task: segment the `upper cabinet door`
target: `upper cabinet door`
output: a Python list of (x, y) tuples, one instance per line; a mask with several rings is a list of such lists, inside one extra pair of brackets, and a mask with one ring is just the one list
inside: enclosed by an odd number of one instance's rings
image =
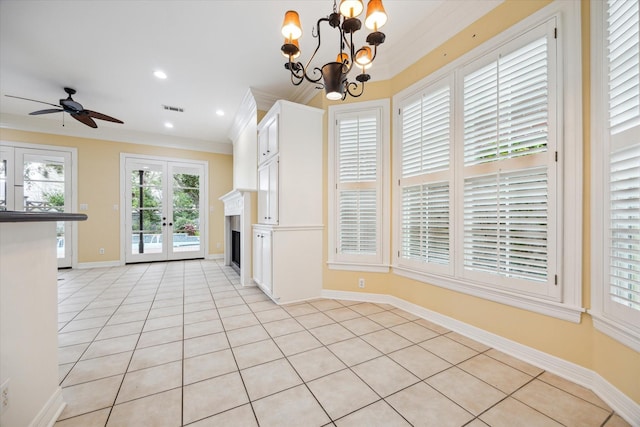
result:
[(258, 163), (261, 164), (268, 160), (278, 153), (278, 141), (279, 137), (278, 130), (278, 114), (274, 114), (272, 117), (261, 123), (258, 132)]

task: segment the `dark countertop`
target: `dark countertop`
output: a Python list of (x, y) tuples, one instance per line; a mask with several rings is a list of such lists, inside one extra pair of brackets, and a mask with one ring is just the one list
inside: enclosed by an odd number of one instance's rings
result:
[(86, 214), (70, 213), (46, 212), (35, 212), (13, 211), (0, 211), (0, 223), (9, 222), (39, 222), (62, 221), (84, 221), (88, 218)]

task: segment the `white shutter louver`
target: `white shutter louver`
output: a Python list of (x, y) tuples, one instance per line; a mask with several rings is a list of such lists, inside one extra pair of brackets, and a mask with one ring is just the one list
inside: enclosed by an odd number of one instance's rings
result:
[(610, 293), (613, 301), (636, 310), (640, 310), (640, 143), (635, 146), (612, 153), (610, 161), (610, 240), (611, 244), (610, 255)]
[(375, 116), (359, 117), (348, 119), (343, 119), (339, 121), (339, 153), (338, 151), (339, 179), (339, 183), (375, 181), (377, 177), (377, 120)]
[(402, 174), (403, 178), (449, 169), (450, 131), (450, 87), (445, 87), (423, 96), (417, 101), (403, 108), (402, 121)]
[(494, 62), (466, 76), (464, 80), (464, 111), (465, 165), (469, 166), (487, 162), (517, 157), (546, 151), (548, 139), (548, 65), (547, 38), (543, 37), (499, 58)]
[(548, 212), (546, 167), (533, 169), (475, 177), (465, 180), (464, 205), (464, 264), (466, 269), (486, 272), (503, 276), (542, 282), (546, 281), (548, 276), (547, 267), (548, 255), (547, 240)]
[(497, 106), (498, 99), (497, 94), (497, 63), (494, 62), (465, 77), (464, 82), (464, 120), (465, 164), (470, 165), (480, 163), (484, 161), (494, 160), (496, 157), (498, 125)]
[(374, 256), (379, 252), (378, 231), (379, 227), (378, 208), (379, 200), (377, 187), (378, 175), (378, 162), (379, 140), (378, 117), (376, 113), (366, 112), (341, 116), (337, 121), (337, 182), (336, 193), (337, 219), (336, 239), (337, 255)]
[(449, 264), (449, 182), (444, 182), (405, 187), (402, 196), (402, 229), (401, 258), (445, 265)]
[(607, 52), (609, 68), (608, 72), (609, 78), (609, 124), (612, 135), (639, 124), (640, 119), (640, 71), (639, 36), (640, 28), (638, 6), (638, 1), (618, 0), (609, 0), (607, 22), (608, 31), (607, 36)]
[(377, 251), (377, 235), (376, 231), (377, 225), (377, 198), (375, 190), (344, 190), (339, 192), (339, 222), (338, 229), (339, 253), (346, 254), (375, 255)]

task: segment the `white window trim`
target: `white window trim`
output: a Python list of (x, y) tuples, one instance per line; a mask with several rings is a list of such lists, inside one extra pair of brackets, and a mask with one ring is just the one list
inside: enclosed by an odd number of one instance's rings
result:
[[(329, 225), (328, 240), (328, 265), (330, 269), (339, 270), (373, 272), (388, 272), (390, 262), (389, 183), (390, 119), (390, 99), (377, 100), (329, 106), (328, 125), (328, 220)], [(380, 134), (382, 138), (378, 155), (382, 167), (378, 174), (379, 188), (382, 193), (381, 197), (382, 205), (378, 207), (378, 213), (381, 220), (380, 225), (378, 244), (379, 262), (373, 263), (342, 261), (336, 253), (337, 243), (336, 239), (337, 215), (335, 198), (336, 194), (335, 135), (336, 127), (336, 116), (342, 113), (348, 113), (379, 109), (380, 121)]]
[[(581, 315), (585, 310), (582, 306), (582, 205), (583, 171), (582, 122), (581, 18), (579, 2), (556, 1), (422, 80), (395, 95), (393, 99), (394, 106), (433, 83), (445, 77), (464, 65), (555, 16), (558, 24), (559, 41), (557, 49), (557, 59), (563, 61), (563, 73), (557, 87), (562, 100), (557, 112), (563, 145), (559, 148), (558, 161), (562, 165), (560, 179), (563, 184), (558, 189), (558, 199), (564, 201), (564, 205), (557, 208), (562, 223), (559, 229), (560, 241), (558, 252), (563, 261), (558, 280), (563, 287), (559, 302), (465, 282), (459, 279), (414, 270), (399, 266), (397, 253), (400, 247), (400, 195), (394, 191), (393, 216), (394, 247), (393, 252), (393, 271), (399, 275), (445, 288), (538, 313), (577, 323), (581, 321)], [(399, 177), (400, 169), (399, 158), (401, 138), (399, 116), (394, 114), (394, 183)], [(459, 132), (459, 124), (454, 120), (454, 128)]]
[(607, 175), (608, 163), (608, 155), (601, 141), (608, 139), (607, 111), (608, 97), (603, 82), (607, 82), (607, 77), (605, 71), (605, 46), (606, 32), (604, 26), (605, 1), (599, 0), (591, 0), (591, 138), (591, 295), (591, 307), (588, 311), (593, 318), (595, 328), (636, 351), (640, 351), (640, 326), (627, 325), (608, 315), (605, 309), (605, 298), (608, 298), (607, 281), (608, 273), (605, 267), (607, 241), (606, 232), (608, 225), (604, 213), (607, 200), (602, 199), (606, 193), (604, 180)]

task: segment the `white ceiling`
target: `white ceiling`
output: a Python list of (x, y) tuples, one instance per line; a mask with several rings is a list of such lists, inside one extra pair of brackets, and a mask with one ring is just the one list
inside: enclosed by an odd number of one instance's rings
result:
[[(0, 0), (0, 126), (69, 135), (230, 152), (230, 133), (236, 113), (249, 89), (267, 97), (303, 102), (310, 91), (291, 85), (279, 48), (283, 41), (279, 31), (285, 11), (291, 9), (299, 11), (304, 32), (301, 42), (302, 60), (307, 61), (316, 43), (310, 32), (318, 19), (332, 13), (332, 0), (180, 0), (47, 0)], [(503, 0), (385, 0), (384, 5), (390, 20), (381, 30), (387, 37), (370, 72), (373, 81), (390, 78), (499, 4)], [(85, 107), (124, 120), (124, 125), (97, 120), (98, 129), (91, 129), (65, 115), (59, 113), (29, 117), (28, 112), (44, 109), (45, 105), (3, 96), (8, 94), (56, 104), (67, 95), (62, 91), (65, 86), (77, 89), (74, 99)], [(323, 49), (318, 53), (318, 66), (333, 60), (337, 52), (337, 31), (324, 24), (322, 28)], [(184, 108), (184, 113), (165, 111), (162, 104)], [(365, 28), (356, 34), (357, 44), (363, 44), (367, 33)], [(152, 75), (159, 68), (169, 76), (166, 80), (159, 80)], [(166, 121), (174, 123), (173, 130), (163, 127)], [(222, 118), (214, 114), (219, 108), (226, 113)]]

